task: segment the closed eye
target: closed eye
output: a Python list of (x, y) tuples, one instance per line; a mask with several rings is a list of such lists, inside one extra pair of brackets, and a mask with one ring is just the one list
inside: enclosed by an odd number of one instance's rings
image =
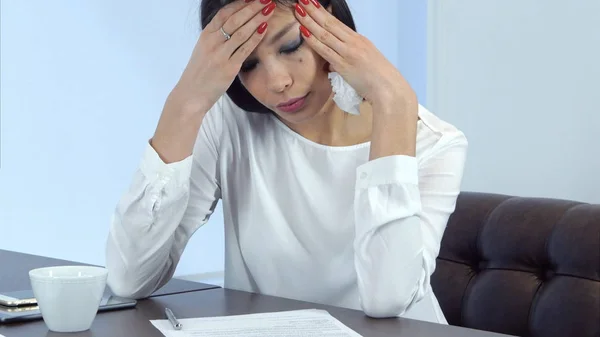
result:
[(292, 45), (283, 46), (280, 52), (286, 54), (291, 54), (295, 52), (301, 47), (304, 42), (304, 39), (301, 37), (299, 37), (299, 39), (295, 41), (294, 42)]
[[(304, 43), (304, 39), (300, 36), (299, 38), (290, 44), (285, 45), (280, 48), (279, 52), (282, 54), (289, 55), (294, 53), (299, 50)], [(240, 72), (245, 73), (249, 72), (256, 68), (258, 64), (258, 60), (248, 59), (242, 65)]]
[(258, 63), (259, 62), (255, 60), (251, 60), (249, 61), (245, 61), (242, 65), (240, 71), (242, 73), (246, 73), (254, 69)]

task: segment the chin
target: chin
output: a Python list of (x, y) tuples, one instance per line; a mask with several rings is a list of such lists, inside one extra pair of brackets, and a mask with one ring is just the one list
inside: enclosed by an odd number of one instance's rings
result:
[(311, 120), (315, 117), (317, 113), (314, 111), (311, 112), (307, 111), (303, 111), (294, 114), (284, 113), (278, 113), (278, 115), (289, 123), (298, 125), (302, 124)]
[(308, 106), (303, 109), (299, 111), (292, 113), (284, 112), (276, 110), (277, 115), (289, 123), (293, 124), (298, 125), (308, 122), (315, 118), (318, 114), (319, 109), (312, 107)]

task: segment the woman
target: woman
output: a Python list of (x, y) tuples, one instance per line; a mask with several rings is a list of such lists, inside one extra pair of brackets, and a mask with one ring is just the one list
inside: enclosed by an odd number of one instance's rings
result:
[[(441, 323), (447, 323), (429, 284), (442, 236), (459, 192), (467, 146), (464, 135), (420, 106), (413, 91), (403, 77), (367, 39), (356, 32), (345, 0), (243, 0), (202, 0), (202, 32), (187, 67), (166, 102), (155, 133), (149, 143), (131, 187), (121, 199), (112, 223), (107, 248), (108, 284), (117, 295), (138, 298), (149, 295), (171, 278), (184, 248), (192, 234), (207, 221), (219, 199), (223, 200), (225, 225), (225, 287), (363, 310), (371, 317), (401, 316)], [(330, 71), (339, 73), (364, 99), (358, 115), (345, 113), (334, 102), (328, 75)]]

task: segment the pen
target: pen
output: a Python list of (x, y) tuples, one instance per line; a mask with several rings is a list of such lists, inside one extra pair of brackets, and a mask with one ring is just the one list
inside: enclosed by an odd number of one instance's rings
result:
[(177, 319), (169, 308), (165, 308), (165, 313), (168, 319), (175, 330), (180, 330), (182, 327), (182, 325)]

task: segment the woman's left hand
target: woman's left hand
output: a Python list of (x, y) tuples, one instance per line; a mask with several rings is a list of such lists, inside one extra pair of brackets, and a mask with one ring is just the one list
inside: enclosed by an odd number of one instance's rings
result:
[(331, 65), (331, 70), (337, 72), (364, 98), (371, 104), (394, 102), (412, 103), (416, 103), (416, 94), (402, 75), (375, 46), (370, 40), (354, 31), (339, 20), (319, 4), (317, 0), (298, 0), (295, 12), (296, 18), (301, 24), (300, 29), (306, 42)]

